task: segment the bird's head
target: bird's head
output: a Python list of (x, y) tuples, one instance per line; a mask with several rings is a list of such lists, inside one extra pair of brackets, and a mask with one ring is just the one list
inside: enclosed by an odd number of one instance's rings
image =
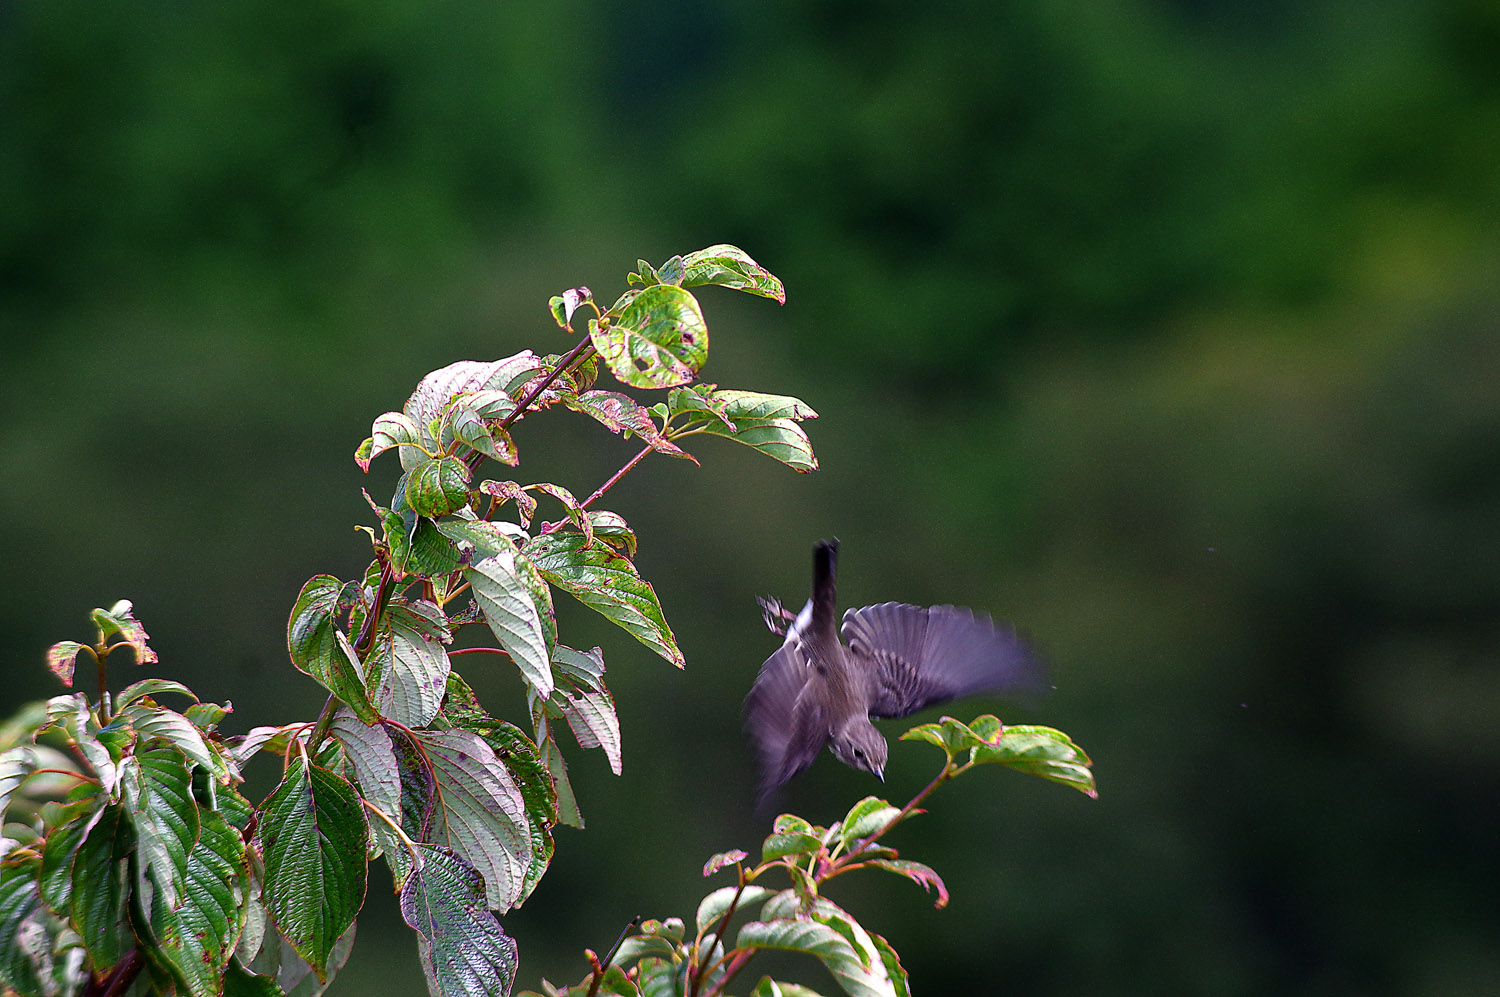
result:
[(886, 741), (866, 716), (857, 716), (832, 734), (829, 747), (832, 752), (845, 765), (870, 772), (883, 781), (883, 770), (887, 760), (888, 748)]

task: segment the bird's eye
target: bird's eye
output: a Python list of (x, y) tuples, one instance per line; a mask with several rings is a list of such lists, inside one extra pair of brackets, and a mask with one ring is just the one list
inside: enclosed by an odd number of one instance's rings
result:
[(855, 757), (862, 758), (864, 757), (864, 753), (862, 749), (856, 748), (855, 747), (854, 752)]

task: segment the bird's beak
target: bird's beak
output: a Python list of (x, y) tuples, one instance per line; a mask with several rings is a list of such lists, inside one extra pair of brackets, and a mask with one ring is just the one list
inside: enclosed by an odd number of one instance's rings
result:
[(882, 783), (884, 782), (883, 770), (883, 766), (874, 769), (873, 772)]

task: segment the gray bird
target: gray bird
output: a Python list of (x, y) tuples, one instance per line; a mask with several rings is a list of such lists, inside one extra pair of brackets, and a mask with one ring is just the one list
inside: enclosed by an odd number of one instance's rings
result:
[(768, 627), (785, 637), (782, 646), (764, 662), (745, 703), (746, 728), (756, 757), (762, 800), (811, 764), (825, 745), (840, 762), (882, 778), (889, 748), (870, 718), (896, 718), (960, 696), (983, 692), (1038, 690), (1042, 667), (1014, 633), (997, 629), (988, 616), (955, 606), (920, 607), (892, 602), (848, 610), (836, 629), (836, 541), (814, 545), (812, 596), (798, 614), (792, 614), (774, 599), (760, 599)]

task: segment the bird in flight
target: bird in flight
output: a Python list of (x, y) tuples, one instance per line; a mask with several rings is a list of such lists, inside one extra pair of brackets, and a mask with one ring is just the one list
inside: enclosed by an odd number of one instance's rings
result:
[(921, 607), (891, 602), (848, 610), (836, 627), (836, 540), (814, 545), (812, 596), (796, 615), (773, 599), (760, 599), (767, 625), (785, 641), (764, 663), (745, 702), (745, 723), (759, 769), (761, 801), (811, 764), (825, 745), (845, 765), (870, 772), (882, 779), (888, 747), (870, 718), (895, 718), (968, 694), (1039, 689), (1042, 670), (1039, 662), (1012, 631), (998, 629), (987, 615), (952, 606)]

